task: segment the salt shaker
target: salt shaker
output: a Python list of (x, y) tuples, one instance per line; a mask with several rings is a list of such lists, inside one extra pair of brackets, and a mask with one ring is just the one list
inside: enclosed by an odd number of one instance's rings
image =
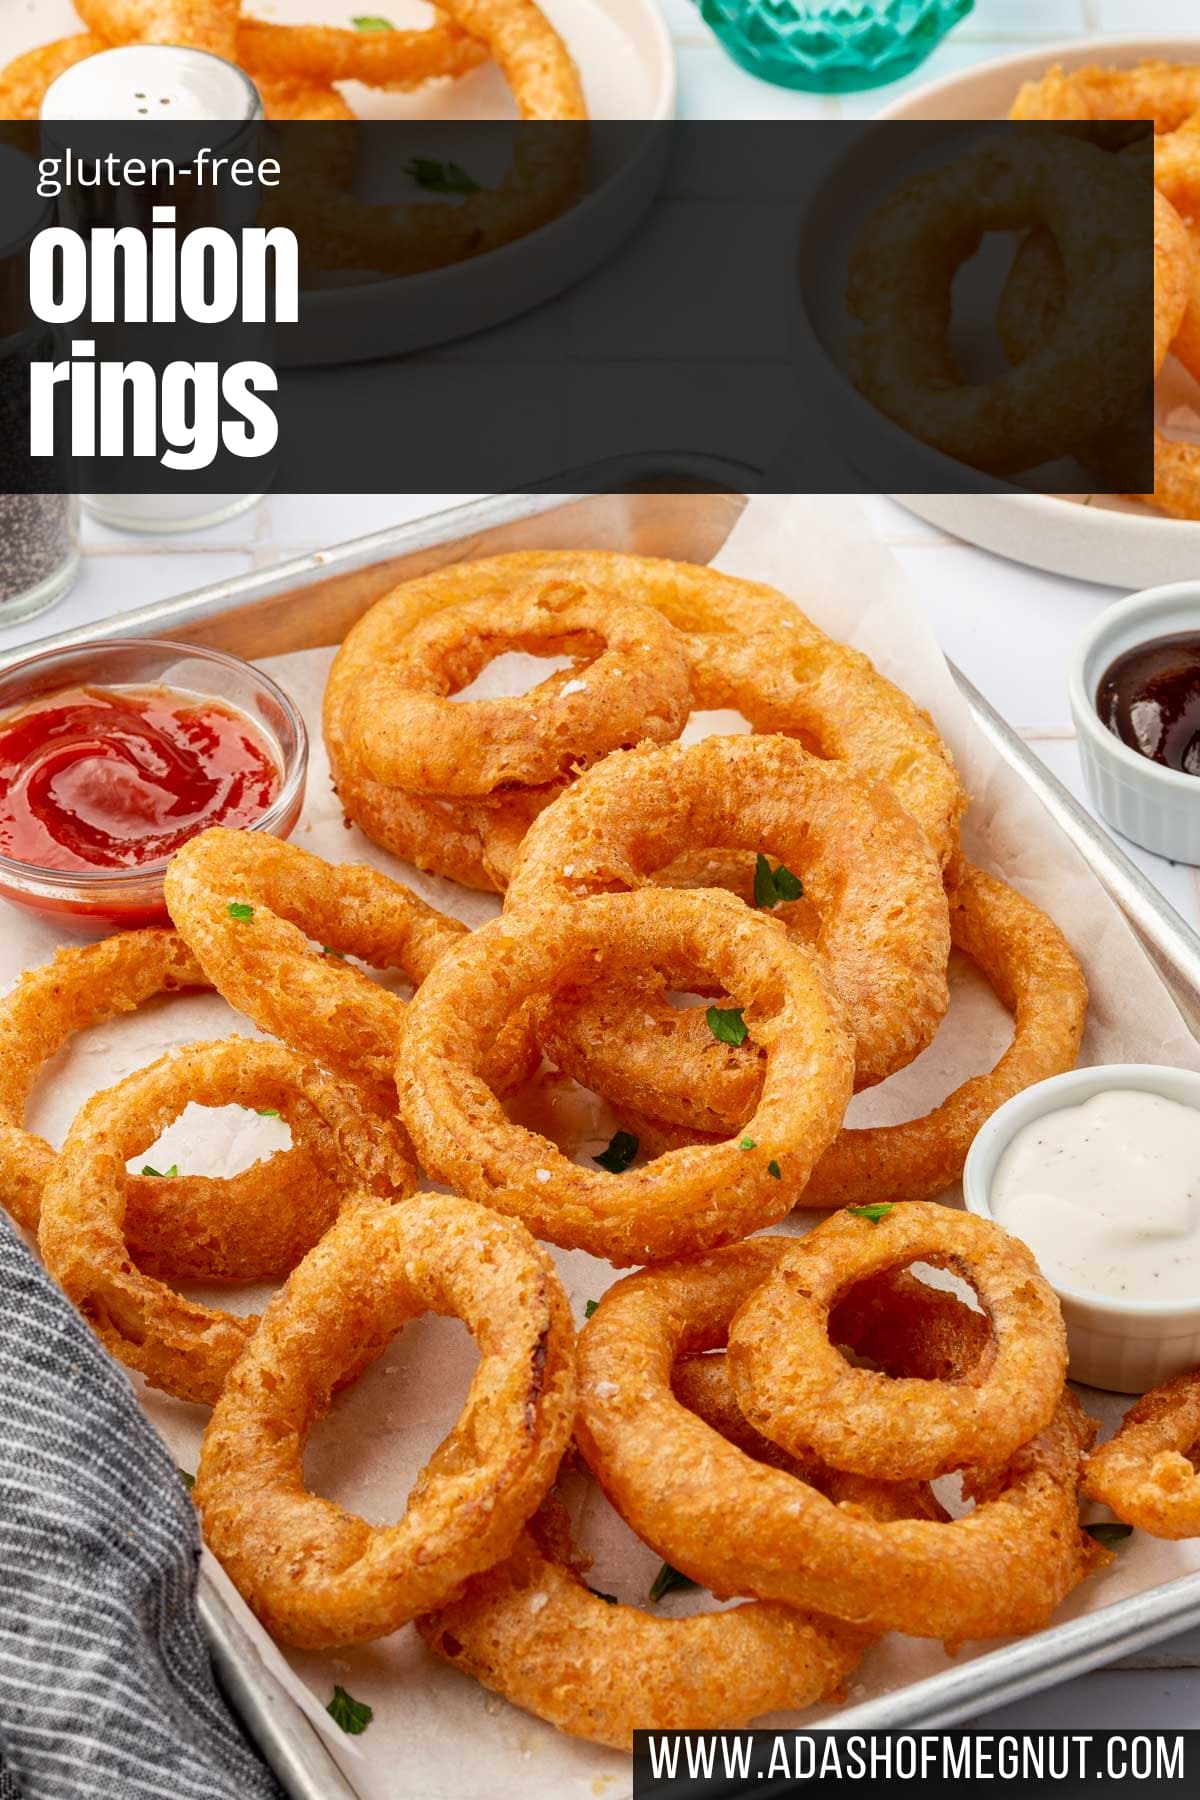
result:
[(34, 318), (28, 302), (28, 248), (34, 236), (53, 221), (53, 202), (37, 198), (30, 160), (12, 146), (0, 142), (0, 491), (0, 583), (0, 629), (48, 609), (67, 593), (79, 567), (79, 501), (73, 495), (30, 492), (31, 470), (22, 448), (28, 443), (27, 374), (30, 363), (54, 355), (52, 330)]
[[(101, 51), (66, 70), (46, 91), (41, 108), (42, 135), (47, 154), (60, 154), (69, 141), (72, 122), (102, 120), (195, 123), (220, 122), (228, 127), (227, 136), (212, 139), (213, 147), (228, 155), (245, 154), (243, 140), (254, 132), (263, 115), (261, 99), (250, 77), (241, 69), (209, 53), (182, 46), (138, 44)], [(256, 504), (263, 488), (247, 494), (84, 494), (87, 511), (104, 524), (132, 532), (160, 534), (200, 529), (233, 518)], [(176, 187), (162, 195), (149, 186), (122, 196), (122, 223), (150, 228), (152, 207), (162, 200), (176, 206), (179, 235), (196, 225), (228, 222), (213, 213), (214, 195)], [(78, 230), (91, 225), (92, 192), (82, 190), (64, 195), (59, 207), (63, 223)]]

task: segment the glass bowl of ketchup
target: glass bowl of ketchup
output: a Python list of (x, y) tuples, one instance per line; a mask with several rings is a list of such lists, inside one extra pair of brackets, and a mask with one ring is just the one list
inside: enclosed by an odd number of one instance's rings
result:
[(218, 650), (166, 640), (133, 638), (96, 641), (33, 655), (0, 670), (0, 898), (90, 932), (170, 923), (163, 901), (163, 876), (170, 857), (187, 840), (213, 824), (290, 836), (303, 804), (308, 752), (306, 727), (291, 697), (260, 669)]

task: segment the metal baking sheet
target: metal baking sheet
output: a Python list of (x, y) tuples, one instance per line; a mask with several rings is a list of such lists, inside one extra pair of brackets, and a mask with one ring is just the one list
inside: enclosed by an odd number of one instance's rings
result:
[[(588, 471), (589, 485), (613, 491), (502, 496), (471, 503), (105, 620), (102, 636), (163, 635), (222, 648), (250, 659), (339, 642), (356, 619), (397, 582), (456, 560), (530, 548), (604, 548), (706, 563), (717, 554), (747, 502), (737, 465), (667, 455), (615, 461), (601, 472)], [(969, 1663), (839, 1713), (838, 1729), (943, 1728), (1101, 1666), (1130, 1662), (1164, 1640), (1200, 1624), (1199, 1572), (983, 1655)], [(1166, 982), (1191, 1030), (1200, 1039), (1200, 937), (957, 670), (976, 724), (1036, 794), (1127, 916)], [(355, 1800), (354, 1792), (306, 1718), (268, 1671), (214, 1587), (201, 1579), (201, 1617), (225, 1692), (292, 1800)], [(36, 650), (81, 644), (99, 635), (85, 626), (0, 655), (0, 668)], [(1191, 1652), (1181, 1644), (1171, 1667), (1198, 1660), (1194, 1640)], [(1164, 1667), (1163, 1653), (1147, 1660)]]

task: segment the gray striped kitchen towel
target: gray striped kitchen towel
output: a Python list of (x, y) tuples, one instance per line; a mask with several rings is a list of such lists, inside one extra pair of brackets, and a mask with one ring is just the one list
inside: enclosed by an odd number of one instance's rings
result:
[(138, 1408), (129, 1384), (0, 1214), (0, 1800), (283, 1800), (277, 1783), (241, 1735), (216, 1687), (194, 1605), (200, 1540), (193, 1508), (167, 1451)]

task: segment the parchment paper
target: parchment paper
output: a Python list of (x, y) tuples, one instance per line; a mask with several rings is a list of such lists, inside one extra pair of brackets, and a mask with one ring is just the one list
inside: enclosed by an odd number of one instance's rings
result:
[[(719, 560), (731, 572), (772, 582), (796, 600), (824, 629), (859, 646), (930, 711), (958, 760), (973, 800), (965, 838), (971, 855), (1028, 893), (1061, 923), (1084, 962), (1092, 997), (1083, 1061), (1155, 1061), (1200, 1068), (1200, 1051), (1133, 935), (1081, 858), (974, 730), (917, 597), (851, 497), (752, 500)], [(499, 1800), (619, 1800), (631, 1790), (626, 1756), (577, 1742), (515, 1709), (429, 1656), (411, 1628), (381, 1643), (339, 1654), (280, 1653), (208, 1557), (242, 1623), (324, 1735), (363, 1800), (472, 1800), (484, 1792)], [(315, 1433), (305, 1465), (312, 1487), (380, 1523), (399, 1516), (412, 1477), (456, 1417), (475, 1360), (470, 1340), (454, 1322), (423, 1319), (406, 1328), (385, 1357), (339, 1400)], [(79, 1039), (46, 1072), (31, 1105), (30, 1124), (57, 1142), (83, 1098), (176, 1044), (253, 1030), (211, 995), (167, 999)], [(295, 842), (334, 861), (365, 860), (401, 876), (432, 902), (476, 924), (495, 910), (495, 901), (402, 866), (345, 825), (331, 789), (320, 737), (320, 697), (331, 651), (276, 657), (266, 665), (301, 703), (314, 740), (308, 798)], [(914, 1116), (996, 1059), (1009, 1035), (1007, 1018), (973, 973), (955, 968), (951, 1012), (931, 1048), (901, 1076), (855, 1101), (851, 1122)], [(190, 1110), (161, 1143), (134, 1159), (189, 1172), (228, 1172), (286, 1141), (286, 1127), (236, 1109)], [(580, 1476), (570, 1482), (582, 1539), (595, 1556), (595, 1585), (640, 1603), (659, 1565)], [(1092, 1611), (1200, 1565), (1200, 1548), (1162, 1544), (1137, 1533), (1122, 1546), (1115, 1568), (1086, 1584), (1058, 1616)], [(850, 1689), (853, 1701), (868, 1698), (948, 1667), (940, 1646), (892, 1636), (868, 1653)], [(48, 958), (57, 945), (53, 928), (9, 909), (0, 950), (0, 982)], [(147, 1410), (183, 1469), (195, 1469), (204, 1411), (142, 1390)], [(562, 1136), (583, 1158), (608, 1138), (612, 1121), (591, 1102), (558, 1096)], [(556, 1253), (577, 1316), (615, 1278), (611, 1268), (580, 1253)], [(336, 1681), (374, 1707), (374, 1723), (357, 1739), (342, 1735), (323, 1711)], [(711, 1604), (710, 1596), (675, 1594), (660, 1603), (666, 1617)], [(745, 725), (727, 714), (692, 720), (689, 735)], [(221, 1291), (221, 1304), (248, 1311), (262, 1304), (263, 1293)], [(1112, 1425), (1127, 1402), (1088, 1394), (1086, 1400)], [(513, 668), (496, 664), (487, 678), (495, 691), (512, 691)], [(988, 1649), (961, 1650), (958, 1661)]]

